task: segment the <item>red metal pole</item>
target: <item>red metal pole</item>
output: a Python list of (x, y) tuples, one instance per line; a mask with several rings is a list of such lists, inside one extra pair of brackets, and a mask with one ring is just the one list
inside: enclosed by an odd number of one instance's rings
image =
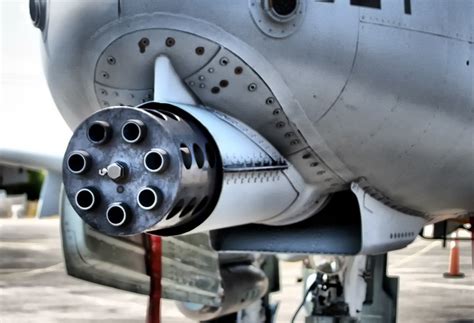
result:
[(162, 244), (161, 237), (152, 235), (145, 235), (148, 237), (149, 245), (149, 249), (147, 254), (148, 268), (149, 273), (150, 277), (150, 291), (148, 308), (147, 315), (146, 323), (160, 323), (161, 319), (160, 306), (161, 308), (161, 282), (162, 264), (161, 260), (162, 252)]

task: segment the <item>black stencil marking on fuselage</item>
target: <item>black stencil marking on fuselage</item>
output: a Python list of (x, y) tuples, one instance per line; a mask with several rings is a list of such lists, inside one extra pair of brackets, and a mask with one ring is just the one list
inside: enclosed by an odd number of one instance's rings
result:
[(409, 14), (410, 15), (412, 14), (411, 7), (411, 0), (404, 0), (404, 8), (405, 14)]
[(372, 8), (377, 9), (381, 9), (381, 0), (350, 0), (350, 4), (356, 6), (360, 6)]

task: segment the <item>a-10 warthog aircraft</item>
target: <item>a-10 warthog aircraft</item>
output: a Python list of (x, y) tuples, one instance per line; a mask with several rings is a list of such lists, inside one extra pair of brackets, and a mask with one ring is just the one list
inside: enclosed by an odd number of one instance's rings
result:
[(74, 132), (64, 156), (62, 170), (64, 189), (61, 207), (64, 250), (68, 272), (73, 276), (126, 290), (178, 300), (180, 311), (193, 320), (219, 322), (271, 322), (275, 310), (267, 296), (278, 288), (278, 259), (308, 259), (307, 266), (316, 274), (308, 284), (308, 296), (303, 299), (310, 313), (306, 322), (396, 322), (397, 279), (385, 276), (387, 252), (408, 246), (426, 225), (453, 219), (466, 223), (474, 210), (474, 131), (473, 70), (474, 2), (434, 0), (241, 0), (237, 1), (145, 0), (61, 1), (30, 0), (30, 12), (35, 26), (41, 31), (44, 67), (49, 86), (59, 111)]

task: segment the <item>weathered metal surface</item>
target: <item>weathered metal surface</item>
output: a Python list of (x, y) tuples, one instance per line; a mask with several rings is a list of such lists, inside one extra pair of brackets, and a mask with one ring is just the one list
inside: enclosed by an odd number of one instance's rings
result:
[[(214, 67), (220, 78), (214, 80), (210, 74), (201, 75), (213, 81), (195, 92), (199, 100), (218, 110), (227, 110), (229, 100), (233, 103), (231, 116), (271, 126), (277, 118), (288, 118), (285, 127), (291, 127), (296, 137), (302, 144), (301, 150), (291, 151), (283, 157), (294, 161), (306, 183), (313, 183), (325, 193), (346, 189), (351, 181), (363, 177), (398, 206), (412, 209), (431, 218), (462, 215), (473, 211), (474, 156), (472, 149), (473, 70), (472, 65), (472, 3), (468, 0), (458, 1), (453, 5), (445, 1), (438, 1), (428, 4), (421, 1), (409, 1), (409, 8), (401, 1), (383, 2), (378, 6), (347, 1), (321, 2), (306, 1), (305, 17), (297, 31), (285, 38), (268, 37), (254, 22), (247, 2), (223, 1), (184, 5), (174, 1), (111, 1), (93, 7), (88, 3), (48, 3), (49, 20), (43, 32), (45, 44), (46, 70), (53, 95), (61, 111), (71, 127), (100, 107), (104, 98), (92, 80), (104, 78), (121, 94), (139, 90), (134, 97), (143, 96), (153, 88), (152, 61), (160, 52), (169, 55), (181, 78), (186, 79), (198, 71)], [(219, 66), (207, 66), (218, 52), (226, 51), (244, 63), (243, 68), (253, 74), (256, 86), (232, 88), (236, 78), (234, 69), (223, 69)], [(268, 131), (248, 123), (282, 151), (289, 140), (280, 137), (283, 127), (275, 127)], [(265, 104), (266, 97), (257, 95), (261, 89), (272, 94), (282, 112), (276, 117)], [(304, 150), (312, 152), (308, 162), (295, 160)], [(230, 82), (216, 93), (209, 92), (222, 80)], [(322, 169), (310, 168), (317, 163)], [(232, 12), (232, 19), (227, 15), (222, 12)], [(145, 36), (150, 42), (140, 43)], [(108, 76), (100, 73), (105, 68)]]

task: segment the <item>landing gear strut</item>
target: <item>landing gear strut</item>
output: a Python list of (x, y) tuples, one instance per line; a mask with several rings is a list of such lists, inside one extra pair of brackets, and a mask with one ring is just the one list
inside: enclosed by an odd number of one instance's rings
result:
[[(307, 291), (305, 294), (306, 312), (310, 314), (305, 318), (305, 323), (351, 323), (355, 322), (386, 323), (396, 323), (398, 284), (398, 278), (387, 277), (386, 273), (387, 265), (387, 254), (374, 256), (341, 257), (344, 264), (340, 270), (336, 270), (332, 273), (324, 270), (322, 266), (316, 267), (316, 272), (305, 278)], [(336, 268), (333, 261), (331, 266), (325, 268)]]

